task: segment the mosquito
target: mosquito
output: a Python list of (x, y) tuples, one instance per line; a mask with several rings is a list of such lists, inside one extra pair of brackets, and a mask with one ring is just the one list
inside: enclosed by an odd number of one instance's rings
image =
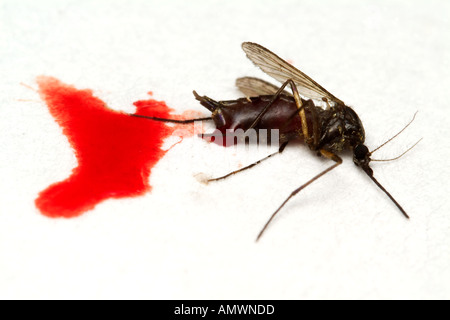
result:
[[(276, 80), (282, 83), (281, 88), (263, 80), (252, 77), (244, 77), (236, 80), (236, 86), (247, 96), (236, 100), (216, 101), (206, 96), (200, 96), (194, 91), (195, 98), (212, 113), (211, 117), (185, 120), (177, 120), (138, 116), (159, 121), (186, 123), (202, 120), (213, 120), (217, 129), (225, 135), (230, 130), (242, 129), (246, 132), (252, 129), (279, 129), (279, 146), (278, 151), (250, 165), (223, 176), (207, 181), (218, 181), (248, 169), (277, 154), (282, 153), (288, 143), (294, 140), (301, 140), (317, 155), (333, 161), (333, 164), (294, 190), (272, 214), (258, 235), (255, 241), (258, 241), (276, 216), (289, 200), (312, 183), (342, 164), (343, 160), (338, 154), (346, 150), (353, 151), (353, 163), (362, 169), (367, 175), (387, 196), (396, 206), (406, 219), (410, 217), (396, 200), (376, 179), (370, 166), (370, 161), (387, 161), (397, 159), (413, 148), (420, 140), (399, 156), (392, 159), (379, 160), (371, 159), (373, 153), (404, 131), (411, 123), (415, 117), (399, 132), (379, 147), (371, 151), (365, 144), (365, 131), (361, 121), (355, 111), (307, 75), (290, 64), (266, 48), (258, 44), (250, 42), (243, 42), (242, 48), (250, 60), (264, 72)], [(325, 106), (318, 105), (319, 100)], [(285, 90), (289, 86), (291, 92)]]

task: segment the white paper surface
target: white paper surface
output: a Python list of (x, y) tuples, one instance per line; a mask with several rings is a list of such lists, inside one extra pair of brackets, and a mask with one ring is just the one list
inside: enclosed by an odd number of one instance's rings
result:
[[(0, 133), (0, 207), (0, 298), (292, 299), (339, 298), (450, 298), (450, 241), (448, 145), (449, 129), (450, 7), (448, 1), (165, 1), (0, 1)], [(423, 136), (423, 141), (400, 160), (373, 165), (375, 175), (412, 216), (408, 222), (378, 188), (353, 164), (350, 155), (344, 155), (344, 164), (300, 193), (280, 213), (259, 243), (253, 242), (264, 223), (290, 192), (330, 164), (302, 146), (289, 146), (284, 154), (229, 179), (203, 186), (194, 175), (219, 176), (257, 159), (262, 154), (225, 149), (193, 137), (171, 149), (153, 170), (150, 180), (154, 190), (141, 197), (106, 201), (77, 219), (50, 219), (42, 216), (33, 204), (38, 193), (52, 183), (65, 179), (77, 162), (61, 128), (54, 121), (38, 94), (20, 83), (36, 88), (36, 75), (53, 76), (80, 89), (89, 88), (113, 109), (134, 112), (132, 102), (146, 97), (151, 89), (155, 99), (163, 100), (178, 113), (190, 109), (209, 114), (192, 96), (192, 89), (221, 101), (240, 97), (233, 80), (246, 75), (267, 78), (247, 60), (239, 45), (244, 41), (258, 42), (291, 62), (357, 111), (365, 126), (368, 148), (375, 148), (403, 127), (418, 109), (416, 121), (402, 135), (375, 154), (377, 158), (395, 157)]]

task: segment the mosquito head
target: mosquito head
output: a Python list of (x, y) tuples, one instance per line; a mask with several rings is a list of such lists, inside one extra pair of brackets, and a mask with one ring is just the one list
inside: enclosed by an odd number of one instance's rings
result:
[(372, 170), (369, 166), (370, 159), (371, 153), (367, 147), (363, 144), (358, 144), (354, 147), (353, 152), (353, 162), (358, 166), (368, 173), (372, 174)]

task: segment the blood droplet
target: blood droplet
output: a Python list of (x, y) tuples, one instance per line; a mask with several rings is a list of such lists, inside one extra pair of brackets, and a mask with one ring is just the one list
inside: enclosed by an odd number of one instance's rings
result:
[[(130, 116), (125, 113), (112, 110), (100, 99), (94, 96), (90, 89), (79, 90), (54, 78), (41, 76), (37, 80), (41, 97), (45, 101), (52, 116), (61, 127), (75, 153), (78, 165), (67, 179), (53, 184), (41, 192), (35, 202), (38, 209), (45, 215), (51, 217), (75, 217), (93, 208), (100, 202), (106, 199), (139, 196), (151, 190), (149, 179), (152, 168), (168, 152), (161, 149), (164, 139), (172, 134), (180, 126), (169, 126), (163, 123)], [(137, 114), (165, 118), (181, 118), (170, 114), (171, 109), (163, 102), (151, 99), (134, 102)]]

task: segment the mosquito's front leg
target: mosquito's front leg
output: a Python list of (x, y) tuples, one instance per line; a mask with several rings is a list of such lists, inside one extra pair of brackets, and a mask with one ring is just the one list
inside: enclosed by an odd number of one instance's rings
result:
[(147, 119), (161, 122), (176, 123), (185, 124), (192, 123), (198, 121), (204, 121), (213, 120), (212, 117), (208, 117), (192, 119), (179, 120), (175, 119), (161, 118), (157, 117), (147, 116), (136, 114), (129, 114), (130, 116)]
[(293, 191), (279, 207), (272, 215), (260, 232), (256, 240), (257, 241), (259, 240), (271, 222), (277, 214), (284, 206), (290, 199), (313, 182), (332, 170), (338, 166), (342, 163), (342, 159), (337, 155), (327, 150), (322, 149), (319, 150), (320, 154), (329, 159), (330, 159), (336, 162), (334, 164), (323, 171), (311, 179), (310, 180)]

